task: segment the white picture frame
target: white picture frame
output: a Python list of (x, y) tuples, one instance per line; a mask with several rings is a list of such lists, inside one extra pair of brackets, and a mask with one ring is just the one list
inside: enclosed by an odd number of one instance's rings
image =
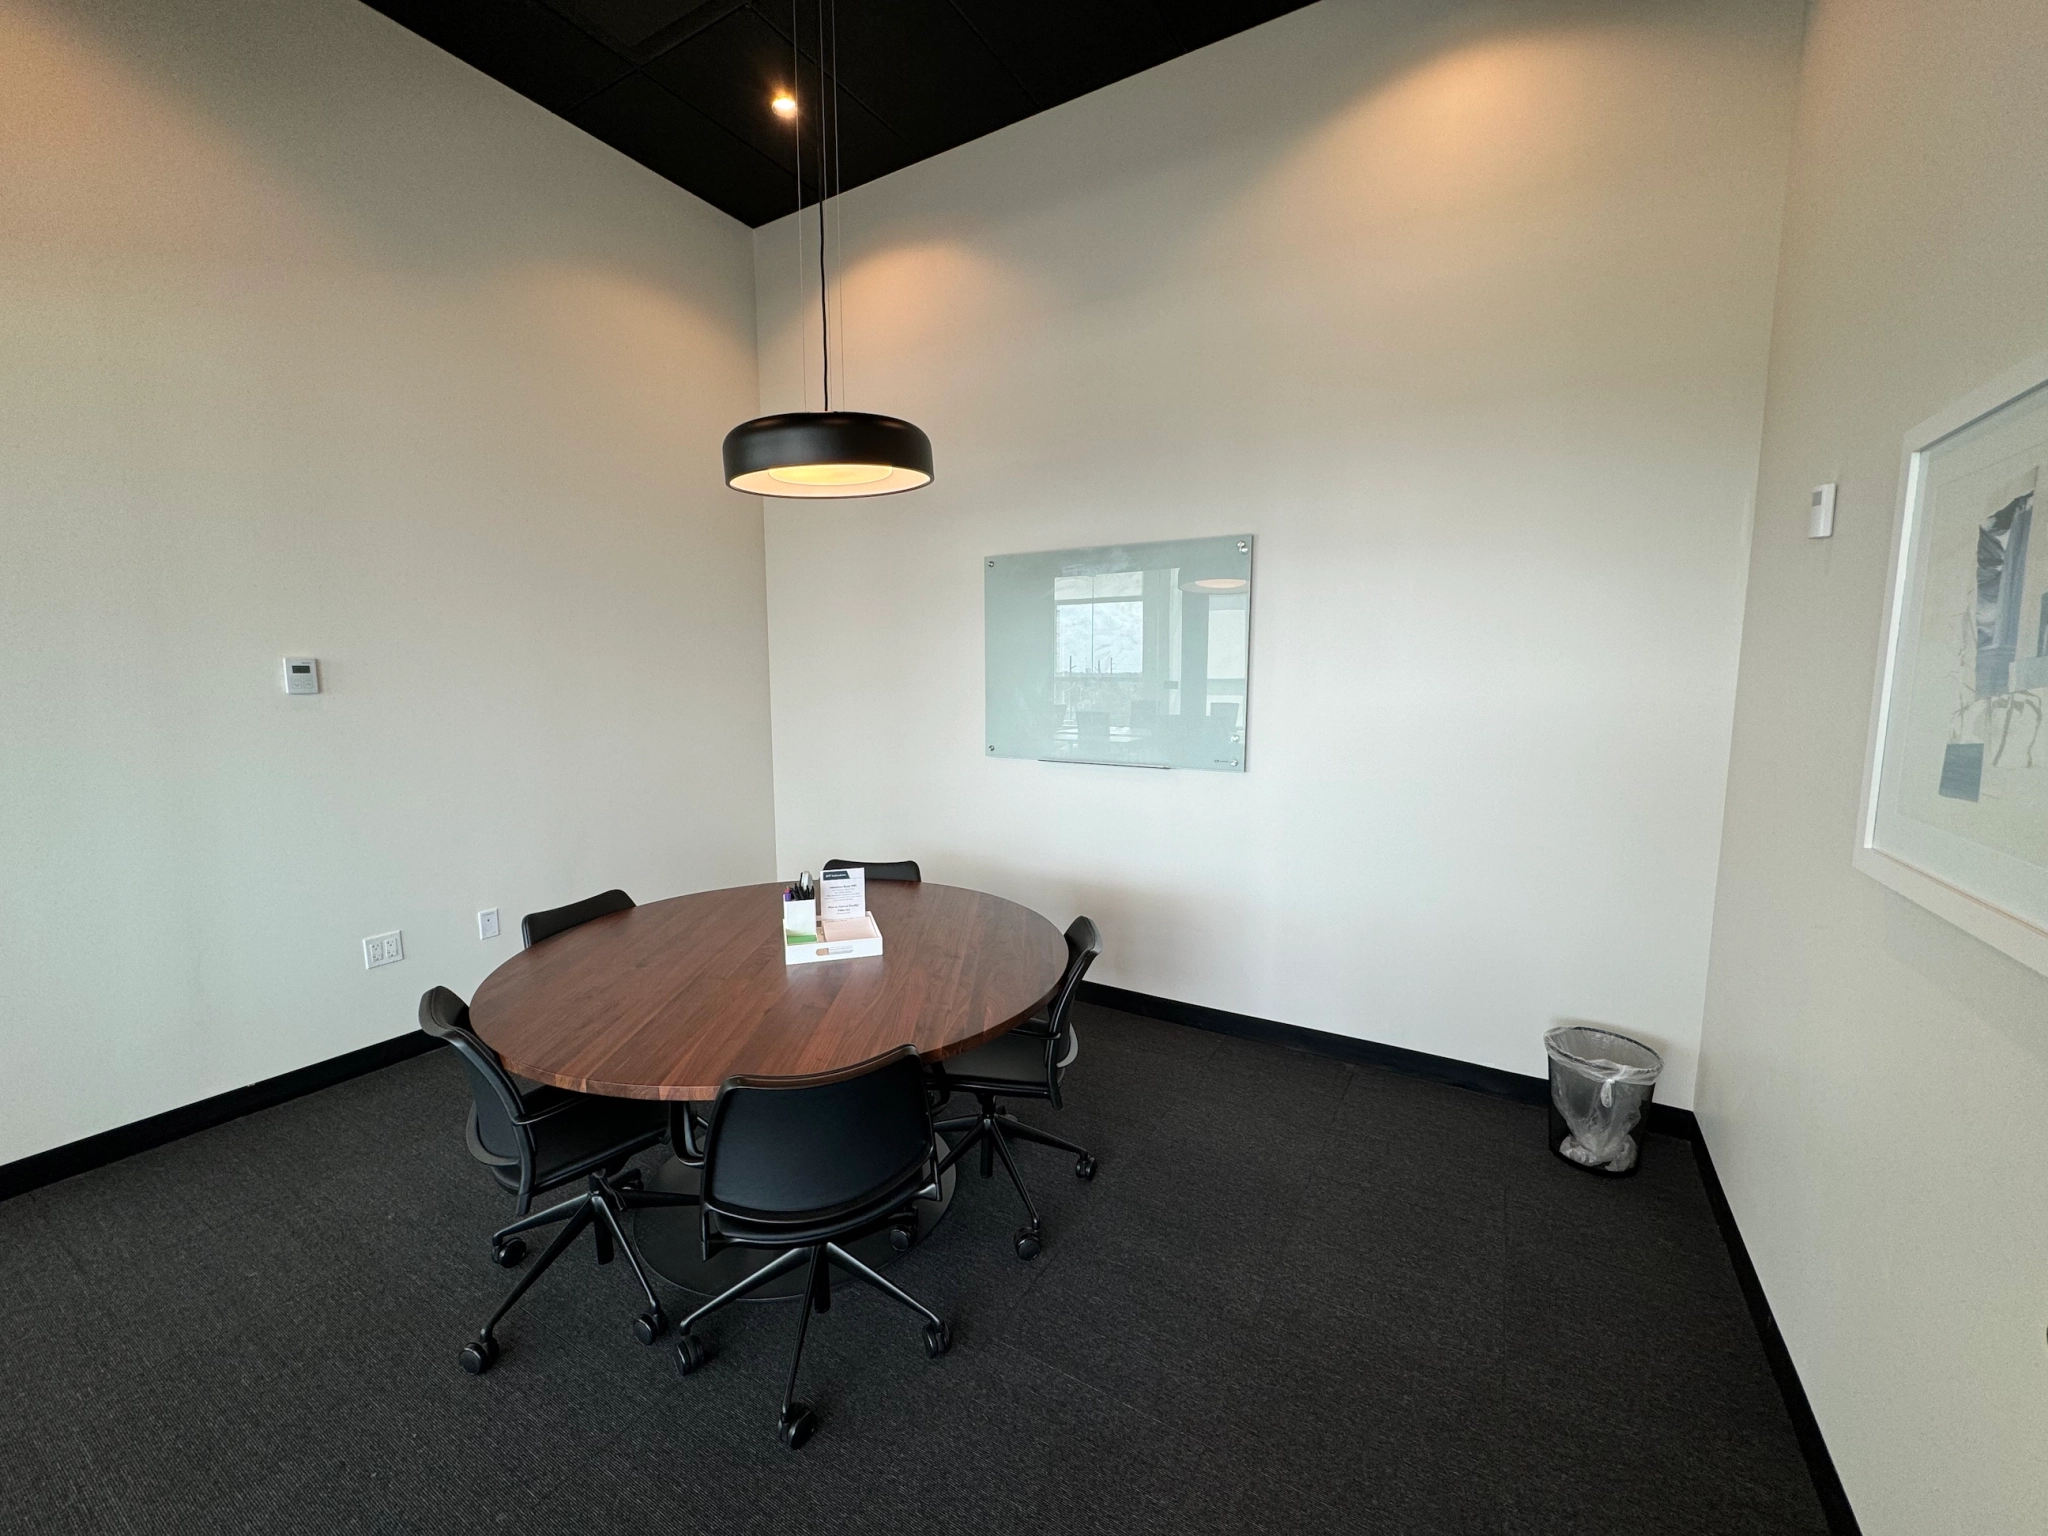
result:
[[(2048, 354), (2043, 352), (1916, 426), (1904, 436), (1881, 658), (1869, 728), (1854, 867), (2021, 963), (2048, 976), (2048, 721), (2048, 517), (2037, 545), (2029, 539), (2035, 500), (2048, 513)], [(2015, 617), (2037, 609), (2036, 622), (2015, 640)]]

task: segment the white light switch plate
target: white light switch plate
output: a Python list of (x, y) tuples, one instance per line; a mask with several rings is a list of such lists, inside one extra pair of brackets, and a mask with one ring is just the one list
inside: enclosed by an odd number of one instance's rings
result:
[(1832, 536), (1836, 501), (1837, 483), (1831, 482), (1814, 488), (1810, 500), (1809, 527), (1808, 537), (1814, 539), (1828, 538)]
[(404, 956), (401, 930), (370, 937), (363, 939), (364, 962), (366, 969), (374, 968), (402, 961)]
[(477, 917), (480, 940), (494, 939), (500, 935), (500, 925), (498, 908), (479, 910)]

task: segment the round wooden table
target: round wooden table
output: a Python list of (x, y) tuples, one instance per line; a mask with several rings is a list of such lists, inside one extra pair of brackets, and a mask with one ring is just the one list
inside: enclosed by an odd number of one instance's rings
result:
[[(909, 1042), (933, 1062), (973, 1049), (1027, 1019), (1051, 999), (1067, 961), (1064, 938), (1048, 920), (1024, 907), (985, 893), (931, 883), (872, 882), (866, 900), (885, 942), (883, 956), (786, 965), (778, 883), (690, 894), (596, 919), (512, 956), (486, 979), (471, 1002), (471, 1026), (513, 1074), (581, 1092), (640, 1099), (709, 1101), (731, 1075), (797, 1076), (852, 1065)], [(774, 1256), (735, 1248), (704, 1261), (693, 1209), (638, 1211), (635, 1230), (644, 1256), (667, 1279), (692, 1291), (714, 1295)], [(698, 1170), (673, 1158), (648, 1181), (651, 1188), (695, 1191)], [(919, 1238), (941, 1217), (953, 1186), (949, 1169), (943, 1202), (923, 1208)], [(871, 1263), (894, 1255), (885, 1237), (860, 1245)], [(786, 1288), (770, 1285), (760, 1295), (769, 1300)]]

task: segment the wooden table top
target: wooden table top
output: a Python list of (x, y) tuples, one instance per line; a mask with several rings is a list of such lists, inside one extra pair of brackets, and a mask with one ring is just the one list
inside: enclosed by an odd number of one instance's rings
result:
[(884, 955), (790, 966), (784, 960), (779, 883), (709, 891), (658, 901), (584, 924), (512, 956), (484, 981), (471, 1004), (471, 1027), (514, 1074), (578, 1091), (637, 1099), (708, 1100), (734, 1074), (800, 1075), (852, 1065), (909, 1042), (928, 1060), (940, 1060), (985, 1043), (1033, 1015), (1054, 993), (1068, 958), (1063, 936), (1048, 920), (1027, 908), (985, 893), (945, 885), (877, 882), (867, 886), (868, 905), (884, 938)]

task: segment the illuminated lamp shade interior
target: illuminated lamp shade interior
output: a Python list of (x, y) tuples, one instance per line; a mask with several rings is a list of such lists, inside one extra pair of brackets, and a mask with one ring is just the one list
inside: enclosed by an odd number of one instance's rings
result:
[(785, 484), (851, 486), (868, 484), (885, 479), (893, 472), (893, 466), (864, 464), (827, 464), (782, 466), (768, 471), (772, 478)]

